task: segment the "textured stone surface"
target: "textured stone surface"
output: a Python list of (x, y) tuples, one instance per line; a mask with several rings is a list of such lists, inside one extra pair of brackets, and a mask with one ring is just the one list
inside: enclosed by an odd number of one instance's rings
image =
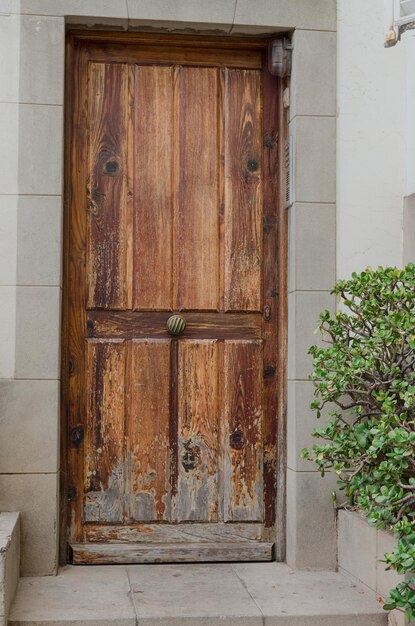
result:
[(51, 380), (0, 380), (0, 473), (21, 473), (58, 472), (59, 394), (59, 382)]
[[(396, 544), (396, 541), (392, 534), (384, 530), (379, 530), (369, 525), (364, 517), (357, 512), (342, 510), (338, 511), (338, 557), (339, 569), (349, 580), (354, 581), (366, 589), (373, 597), (386, 599), (391, 589), (405, 578), (397, 574), (394, 570), (386, 571), (383, 561), (385, 552), (391, 552)], [(401, 611), (397, 610), (388, 614), (388, 626), (406, 626), (405, 617)]]
[(336, 30), (336, 0), (257, 0), (253, 3), (249, 0), (238, 0), (234, 20), (236, 31), (247, 25), (252, 26), (252, 32), (275, 32), (275, 28), (288, 29), (296, 27), (301, 29), (320, 30)]
[(20, 517), (19, 513), (11, 512), (0, 513), (0, 626), (6, 626), (10, 608), (14, 599), (19, 579), (20, 559)]
[(297, 471), (317, 471), (316, 466), (312, 462), (300, 459), (300, 453), (303, 448), (310, 448), (319, 441), (312, 436), (313, 430), (324, 426), (328, 418), (326, 408), (319, 420), (316, 417), (316, 413), (310, 409), (310, 404), (314, 398), (313, 392), (314, 387), (311, 381), (288, 381), (287, 424), (287, 464), (290, 469)]
[(336, 526), (335, 513), (331, 493), (336, 487), (336, 476), (328, 473), (323, 480), (318, 472), (298, 472), (288, 469), (287, 474), (287, 564), (298, 569), (335, 570), (337, 565), (336, 552)]
[(17, 196), (9, 195), (0, 195), (0, 285), (5, 286), (14, 286), (16, 283), (16, 266), (17, 244), (17, 226), (18, 200)]
[(312, 370), (312, 358), (308, 353), (310, 346), (317, 344), (321, 344), (321, 335), (315, 333), (318, 323), (320, 313), (326, 309), (333, 311), (335, 303), (334, 297), (329, 292), (319, 291), (297, 291), (289, 294), (288, 301), (288, 380), (308, 380), (310, 374)]
[(373, 600), (335, 572), (293, 572), (287, 565), (274, 563), (252, 564), (168, 565), (67, 567), (61, 570), (57, 578), (21, 579), (16, 602), (11, 613), (10, 626), (96, 626), (101, 625), (127, 626), (135, 624), (136, 615), (138, 626), (220, 626), (224, 624), (235, 626), (352, 626), (387, 626), (387, 616)]
[(19, 125), (18, 158), (18, 194), (58, 195), (62, 194), (63, 176), (63, 106), (20, 104), (18, 121)]
[(317, 115), (334, 116), (336, 112), (336, 83), (335, 79), (336, 67), (336, 34), (332, 32), (325, 32), (305, 30), (296, 30), (293, 37), (293, 61), (291, 81), (290, 108), (290, 119), (298, 115)]
[(295, 203), (289, 210), (289, 282), (288, 287), (290, 292), (296, 290), (332, 290), (335, 280), (335, 253), (336, 231), (336, 217), (334, 204)]
[(126, 0), (10, 0), (11, 11), (16, 13), (53, 16), (89, 16), (106, 18), (127, 19), (127, 4)]
[(289, 123), (289, 132), (293, 136), (295, 145), (294, 154), (294, 164), (295, 198), (296, 202), (327, 203), (334, 203), (336, 199), (336, 123), (335, 117), (315, 116), (297, 116)]
[(16, 602), (10, 616), (9, 626), (38, 624), (56, 626), (72, 624), (94, 626), (136, 626), (136, 616), (131, 598), (128, 578), (125, 568), (114, 566), (108, 567), (93, 566), (89, 567), (64, 567), (57, 577), (25, 578), (20, 580)]
[(184, 618), (190, 620), (200, 617), (207, 618), (226, 618), (226, 622), (237, 625), (242, 619), (244, 624), (261, 624), (261, 612), (239, 581), (231, 565), (221, 564), (213, 565), (193, 565), (137, 566), (128, 567), (128, 573), (132, 586), (133, 596), (140, 624), (147, 626), (153, 618), (176, 619), (178, 624)]
[(199, 25), (205, 28), (210, 28), (214, 25), (223, 25), (229, 30), (232, 24), (235, 8), (235, 0), (210, 0), (208, 3), (203, 0), (127, 0), (129, 18), (132, 25), (142, 22), (160, 21), (163, 22), (168, 21), (173, 27), (173, 22), (177, 22), (192, 25)]
[(59, 286), (61, 282), (62, 228), (62, 209), (60, 196), (20, 196), (18, 203), (17, 244), (17, 285)]
[(372, 590), (376, 590), (376, 559), (377, 555), (376, 534), (376, 529), (369, 526), (365, 518), (346, 511), (341, 511), (338, 520), (338, 555), (339, 565)]
[(60, 371), (59, 357), (60, 297), (60, 287), (17, 287), (16, 324), (16, 377), (21, 378), (48, 379), (58, 379)]
[(16, 287), (10, 286), (0, 286), (0, 300), (1, 304), (0, 311), (0, 378), (9, 378), (14, 376), (15, 362), (15, 335), (16, 313)]
[[(64, 37), (65, 27), (63, 18), (51, 17), (36, 15), (25, 15), (20, 17), (14, 16), (15, 20), (19, 20), (19, 40), (20, 44), (18, 101), (22, 103), (53, 104), (63, 105), (64, 97)], [(32, 72), (35, 64), (37, 72)]]
[(21, 572), (23, 576), (55, 574), (57, 570), (57, 521), (58, 499), (58, 474), (7, 474), (0, 476), (0, 511), (19, 511), (21, 515)]

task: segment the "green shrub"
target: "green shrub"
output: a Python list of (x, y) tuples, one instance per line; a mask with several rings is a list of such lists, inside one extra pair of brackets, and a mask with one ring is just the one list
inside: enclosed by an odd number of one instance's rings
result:
[(388, 609), (399, 608), (404, 609), (409, 620), (415, 619), (415, 564), (415, 264), (410, 264), (403, 270), (391, 268), (368, 269), (359, 275), (353, 274), (350, 280), (337, 282), (333, 292), (341, 302), (335, 315), (326, 311), (320, 315), (319, 329), (325, 342), (324, 347), (313, 346), (310, 350), (314, 365), (311, 377), (315, 387), (315, 399), (311, 405), (319, 418), (325, 405), (331, 407), (328, 424), (314, 431), (314, 436), (321, 440), (310, 451), (304, 449), (301, 456), (315, 462), (323, 475), (328, 468), (337, 473), (341, 489), (345, 492), (347, 505), (360, 509), (367, 517), (370, 524), (391, 530), (397, 538), (397, 545), (393, 552), (385, 555), (386, 569), (394, 568), (401, 574), (407, 574), (407, 580), (392, 590), (384, 608)]

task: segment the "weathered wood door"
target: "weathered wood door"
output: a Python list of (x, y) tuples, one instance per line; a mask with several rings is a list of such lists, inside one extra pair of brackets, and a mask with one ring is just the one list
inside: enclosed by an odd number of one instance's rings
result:
[[(71, 44), (71, 106), (69, 115), (68, 202), (66, 288), (67, 379), (69, 540), (74, 562), (122, 562), (200, 560), (271, 559), (275, 516), (276, 463), (277, 265), (277, 81), (266, 70), (266, 51), (260, 42), (213, 44), (207, 40), (131, 38), (76, 35)], [(187, 325), (179, 338), (169, 334), (165, 323), (174, 312), (180, 314)]]

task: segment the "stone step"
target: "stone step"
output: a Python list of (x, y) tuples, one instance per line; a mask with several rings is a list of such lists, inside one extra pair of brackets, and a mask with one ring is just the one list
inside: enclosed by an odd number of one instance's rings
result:
[(270, 563), (248, 563), (228, 564), (203, 564), (106, 566), (68, 566), (62, 569), (57, 577), (22, 578), (9, 620), (9, 626), (222, 626), (328, 626), (387, 626), (387, 615), (373, 598), (338, 574), (331, 572), (294, 572), (284, 564)]

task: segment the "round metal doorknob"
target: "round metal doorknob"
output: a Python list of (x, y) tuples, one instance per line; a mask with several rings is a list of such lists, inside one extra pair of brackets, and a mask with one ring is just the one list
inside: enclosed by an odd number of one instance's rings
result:
[(167, 328), (168, 332), (172, 335), (177, 336), (181, 335), (185, 331), (186, 323), (183, 317), (179, 315), (172, 315), (167, 321)]

